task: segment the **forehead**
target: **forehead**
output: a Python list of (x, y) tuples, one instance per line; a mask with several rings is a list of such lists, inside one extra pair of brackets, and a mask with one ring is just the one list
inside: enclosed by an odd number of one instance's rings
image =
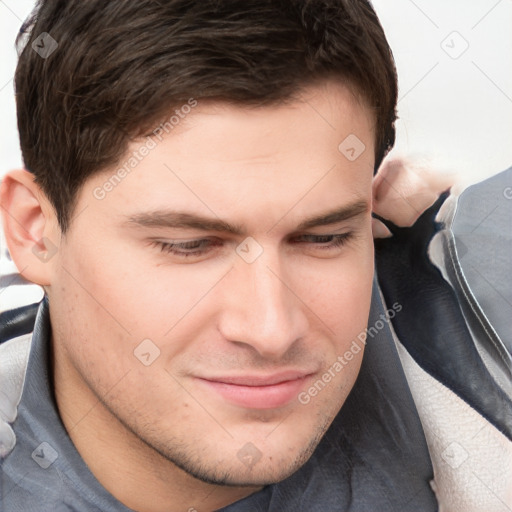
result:
[[(97, 215), (110, 218), (142, 211), (174, 208), (201, 215), (212, 214), (226, 218), (237, 216), (237, 224), (253, 221), (257, 212), (259, 219), (280, 216), (288, 209), (293, 209), (296, 216), (311, 214), (312, 205), (324, 202), (322, 210), (359, 199), (367, 199), (371, 189), (374, 159), (374, 122), (371, 111), (345, 87), (338, 84), (325, 83), (306, 90), (295, 100), (280, 105), (248, 108), (230, 104), (199, 101), (196, 107), (181, 118), (168, 133), (148, 144), (147, 139), (133, 142), (124, 158), (115, 166), (91, 178), (82, 191), (79, 201), (87, 203)], [(94, 191), (99, 189), (106, 192), (101, 200), (95, 199)], [(144, 145), (152, 147), (141, 158), (140, 149)]]

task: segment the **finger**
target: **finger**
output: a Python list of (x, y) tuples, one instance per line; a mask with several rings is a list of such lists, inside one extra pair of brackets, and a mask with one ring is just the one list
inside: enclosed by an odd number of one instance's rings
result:
[(374, 218), (372, 218), (372, 229), (373, 237), (376, 238), (388, 238), (392, 236), (392, 234), (390, 230), (379, 220)]
[(400, 158), (385, 162), (374, 179), (373, 188), (373, 211), (382, 217), (387, 219), (399, 226), (411, 226), (421, 214), (435, 202), (440, 193), (448, 189), (455, 182), (454, 175), (441, 172), (434, 172), (419, 164)]

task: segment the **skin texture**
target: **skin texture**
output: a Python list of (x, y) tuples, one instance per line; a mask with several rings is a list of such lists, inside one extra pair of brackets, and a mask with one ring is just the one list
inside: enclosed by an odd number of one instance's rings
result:
[[(269, 483), (280, 481), (296, 471), (308, 458), (344, 402), (357, 377), (363, 354), (362, 350), (306, 405), (296, 395), (309, 389), (365, 329), (369, 312), (373, 272), (373, 246), (371, 214), (374, 149), (373, 119), (364, 104), (342, 85), (326, 83), (305, 90), (301, 97), (283, 106), (248, 109), (224, 104), (200, 104), (100, 200), (94, 194), (117, 169), (109, 169), (88, 179), (79, 194), (70, 230), (62, 237), (51, 206), (27, 172), (17, 170), (5, 178), (2, 190), (6, 235), (13, 258), (25, 277), (45, 287), (50, 301), (55, 396), (62, 420), (79, 453), (105, 488), (128, 507), (143, 512), (217, 509), (250, 494)], [(288, 402), (268, 408), (242, 406), (232, 403), (204, 380), (237, 377), (270, 378), (290, 370), (304, 376)], [(149, 225), (148, 214), (159, 211), (181, 212), (235, 225), (239, 232)], [(327, 225), (299, 228), (308, 219), (359, 204), (357, 215)], [(366, 149), (352, 162), (337, 147), (351, 133), (364, 143)], [(163, 251), (158, 242), (181, 243), (205, 239), (204, 243), (179, 246), (180, 254)], [(326, 235), (350, 235), (339, 247)], [(147, 367), (134, 353), (150, 354)], [(127, 157), (143, 143), (133, 142)], [(243, 258), (258, 256), (250, 264)]]

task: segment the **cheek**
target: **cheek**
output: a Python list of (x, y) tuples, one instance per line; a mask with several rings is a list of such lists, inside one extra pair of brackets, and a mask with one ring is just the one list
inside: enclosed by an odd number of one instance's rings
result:
[(342, 330), (344, 339), (350, 333), (351, 337), (357, 336), (367, 325), (370, 306), (373, 278), (373, 261), (368, 265), (357, 265), (335, 277), (331, 283), (332, 291), (330, 297), (330, 302), (327, 306), (330, 316), (330, 320), (334, 330), (338, 333)]
[(348, 252), (338, 259), (328, 262), (320, 261), (314, 265), (310, 265), (302, 274), (302, 291), (303, 297), (309, 297), (307, 303), (322, 322), (329, 338), (336, 341), (339, 349), (366, 328), (370, 306), (374, 271), (373, 248), (373, 240), (369, 237), (359, 244), (356, 250)]
[(68, 352), (81, 360), (81, 366), (95, 364), (103, 373), (110, 372), (117, 377), (129, 368), (139, 368), (140, 364), (135, 358), (136, 347), (154, 347), (143, 340), (151, 340), (161, 352), (160, 363), (165, 360), (175, 359), (188, 350), (191, 340), (198, 338), (202, 330), (211, 323), (211, 311), (206, 300), (202, 300), (219, 279), (218, 272), (213, 269), (209, 272), (185, 271), (170, 266), (150, 264), (142, 259), (139, 252), (103, 246), (102, 250), (91, 250), (87, 247), (62, 251), (62, 263), (57, 279), (57, 286), (53, 287), (51, 300), (59, 314), (59, 318), (54, 320), (61, 334), (59, 338), (65, 343), (69, 340)]
[(310, 283), (315, 283), (309, 290), (311, 308), (318, 316), (315, 327), (316, 332), (320, 331), (323, 335), (317, 338), (324, 341), (318, 348), (324, 352), (324, 367), (317, 380), (298, 399), (307, 404), (319, 414), (331, 419), (335, 416), (346, 399), (358, 376), (364, 352), (364, 337), (368, 322), (373, 280), (373, 241), (369, 239), (364, 251), (358, 252), (334, 262), (331, 268), (321, 275), (328, 276), (323, 279), (319, 278), (319, 273), (310, 272)]
[(107, 258), (104, 257), (105, 249), (100, 250), (96, 247), (71, 245), (61, 251), (61, 265), (50, 291), (50, 311), (52, 315), (52, 325), (58, 342), (56, 346), (65, 351), (66, 355), (85, 375), (96, 376), (99, 382), (119, 379), (132, 363), (134, 347), (145, 337), (140, 338), (141, 333), (133, 329), (133, 304), (129, 297), (126, 288), (122, 286), (115, 253)]
[(108, 330), (120, 330), (136, 339), (140, 339), (163, 336), (187, 311), (196, 302), (207, 287), (207, 281), (195, 285), (189, 281), (184, 273), (177, 271), (169, 266), (155, 264), (148, 253), (151, 249), (144, 250), (132, 247), (128, 244), (104, 242), (101, 247), (76, 247), (64, 254), (63, 267), (67, 268), (59, 278), (68, 287), (68, 297), (70, 288), (85, 312), (89, 311), (91, 318), (101, 318), (102, 324), (108, 326)]

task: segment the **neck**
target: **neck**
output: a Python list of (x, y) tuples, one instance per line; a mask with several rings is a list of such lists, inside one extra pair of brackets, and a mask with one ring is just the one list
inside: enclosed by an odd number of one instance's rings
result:
[(233, 487), (214, 485), (203, 482), (186, 473), (139, 438), (118, 420), (96, 396), (83, 380), (69, 361), (53, 352), (53, 377), (56, 402), (60, 416), (67, 431), (78, 452), (96, 478), (108, 492), (127, 507), (138, 512), (157, 512), (210, 511), (219, 509), (243, 498), (261, 489), (253, 487)]

